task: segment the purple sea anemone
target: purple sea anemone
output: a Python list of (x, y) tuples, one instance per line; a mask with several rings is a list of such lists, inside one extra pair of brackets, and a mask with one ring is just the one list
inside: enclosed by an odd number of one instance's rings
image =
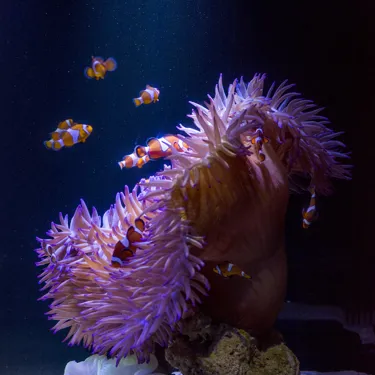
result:
[[(131, 193), (126, 186), (124, 193), (117, 193), (115, 204), (100, 218), (95, 208), (90, 212), (82, 200), (70, 222), (60, 213), (60, 224), (52, 224), (48, 239), (38, 239), (41, 245), (37, 251), (44, 269), (40, 280), (46, 293), (42, 299), (52, 299), (49, 318), (57, 321), (54, 331), (69, 327), (69, 344), (83, 343), (97, 354), (107, 354), (119, 360), (131, 352), (136, 354), (140, 361), (147, 360), (154, 344), (167, 345), (178, 321), (212, 288), (203, 305), (212, 317), (241, 327), (262, 330), (272, 325), (283, 301), (286, 282), (286, 265), (284, 249), (284, 220), (290, 190), (307, 191), (312, 185), (318, 195), (330, 192), (330, 178), (350, 179), (349, 167), (340, 163), (340, 159), (349, 157), (341, 149), (345, 146), (334, 138), (339, 135), (326, 127), (327, 121), (311, 101), (299, 98), (297, 93), (288, 91), (292, 86), (285, 83), (263, 96), (264, 75), (255, 75), (249, 84), (234, 81), (225, 94), (221, 76), (214, 95), (204, 107), (192, 102), (195, 109), (191, 116), (197, 129), (178, 126), (187, 136), (178, 135), (190, 148), (181, 152), (171, 150), (171, 167), (167, 166), (156, 176), (141, 180)], [(137, 252), (122, 269), (111, 267), (111, 257), (115, 244), (125, 236), (128, 229), (141, 216), (146, 225), (143, 241), (139, 243)], [(213, 265), (230, 260), (252, 276), (251, 280), (236, 278), (225, 280), (212, 272)], [(264, 135), (263, 143), (253, 140)]]

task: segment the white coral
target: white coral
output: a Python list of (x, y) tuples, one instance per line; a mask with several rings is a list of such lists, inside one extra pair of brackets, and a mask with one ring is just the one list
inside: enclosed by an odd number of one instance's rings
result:
[(155, 356), (151, 355), (149, 363), (142, 364), (138, 364), (136, 356), (130, 355), (120, 361), (117, 367), (114, 359), (108, 359), (104, 356), (94, 355), (89, 357), (84, 361), (80, 362), (72, 361), (68, 362), (65, 368), (64, 375), (146, 375), (150, 374), (157, 375), (166, 375), (164, 374), (154, 372), (158, 366), (158, 362)]

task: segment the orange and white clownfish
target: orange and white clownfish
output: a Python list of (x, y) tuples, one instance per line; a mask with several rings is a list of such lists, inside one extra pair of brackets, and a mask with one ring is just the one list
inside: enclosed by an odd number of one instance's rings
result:
[(132, 153), (132, 154), (124, 156), (123, 160), (119, 162), (118, 163), (121, 169), (126, 168), (128, 169), (137, 166), (138, 168), (142, 168), (146, 163), (150, 161), (150, 159), (147, 155), (141, 158), (137, 157), (136, 153)]
[(112, 71), (116, 70), (117, 66), (117, 63), (115, 59), (111, 57), (104, 61), (104, 59), (100, 57), (96, 57), (92, 56), (92, 60), (91, 67), (86, 67), (84, 71), (84, 74), (86, 78), (91, 79), (95, 78), (96, 80), (103, 79), (108, 71), (112, 72)]
[(214, 268), (213, 269), (214, 272), (225, 278), (231, 277), (234, 276), (238, 276), (242, 277), (246, 279), (251, 279), (251, 276), (242, 271), (239, 267), (230, 262), (226, 262), (218, 265)]
[(264, 143), (268, 143), (269, 141), (269, 139), (268, 138), (264, 136), (263, 129), (259, 128), (257, 128), (255, 132), (255, 134), (251, 139), (251, 144), (254, 145), (255, 149), (258, 158), (262, 163), (265, 159), (265, 156), (263, 152), (262, 151), (262, 147)]
[(121, 240), (116, 243), (112, 256), (111, 265), (116, 268), (119, 268), (125, 265), (128, 258), (134, 256), (137, 248), (133, 243), (140, 242), (142, 238), (145, 225), (144, 221), (141, 219), (136, 219), (134, 226), (131, 226), (128, 228), (126, 236)]
[(183, 141), (174, 135), (167, 135), (160, 138), (150, 138), (147, 142), (147, 146), (136, 146), (133, 153), (124, 157), (122, 161), (118, 163), (121, 168), (131, 168), (136, 166), (140, 168), (149, 161), (167, 157), (171, 155), (173, 151), (172, 148), (178, 152), (182, 152), (190, 150), (189, 146)]
[(133, 102), (137, 108), (139, 106), (142, 104), (146, 104), (155, 103), (159, 101), (159, 97), (160, 91), (156, 88), (149, 86), (151, 85), (146, 85), (146, 89), (141, 91), (138, 98), (133, 98)]
[(93, 129), (91, 125), (81, 124), (74, 123), (72, 119), (68, 119), (64, 121), (59, 123), (55, 131), (51, 133), (51, 139), (44, 142), (45, 147), (56, 151), (60, 150), (64, 147), (71, 147), (78, 143), (84, 143), (91, 134)]
[(314, 220), (315, 221), (318, 217), (318, 215), (316, 207), (316, 195), (315, 190), (312, 186), (309, 190), (310, 190), (311, 196), (309, 205), (307, 209), (302, 209), (302, 216), (303, 218), (302, 225), (304, 229), (308, 229)]

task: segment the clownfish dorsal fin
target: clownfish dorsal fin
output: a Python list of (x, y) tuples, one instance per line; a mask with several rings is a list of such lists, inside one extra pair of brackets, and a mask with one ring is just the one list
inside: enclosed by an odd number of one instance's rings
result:
[(65, 121), (67, 124), (70, 129), (73, 125), (74, 127), (74, 124), (73, 119), (66, 119)]
[(168, 138), (172, 138), (173, 142), (174, 141), (178, 140), (177, 141), (180, 139), (176, 136), (178, 135), (168, 133), (164, 135), (163, 138), (166, 138), (164, 139), (168, 140)]
[(159, 143), (159, 139), (155, 137), (150, 137), (152, 138), (148, 138), (146, 142), (147, 146), (149, 147), (151, 146), (153, 142), (158, 141)]
[(154, 88), (148, 84), (146, 85), (146, 89), (152, 90)]
[(58, 124), (57, 129), (64, 130), (66, 130), (72, 127), (73, 125), (73, 121), (72, 119), (68, 119), (63, 121)]

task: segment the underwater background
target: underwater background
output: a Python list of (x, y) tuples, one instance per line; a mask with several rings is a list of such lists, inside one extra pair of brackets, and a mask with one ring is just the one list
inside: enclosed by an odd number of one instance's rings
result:
[[(374, 274), (375, 254), (370, 234), (374, 227), (373, 139), (371, 133), (373, 95), (366, 95), (373, 75), (370, 70), (373, 47), (367, 46), (372, 34), (367, 16), (372, 11), (363, 5), (318, 1), (304, 3), (296, 1), (170, 1), (17, 1), (3, 3), (0, 15), (0, 53), (2, 128), (0, 291), (0, 375), (27, 374), (61, 374), (68, 360), (82, 360), (89, 355), (82, 347), (70, 348), (63, 343), (64, 331), (54, 335), (49, 330), (53, 325), (44, 314), (48, 309), (48, 302), (36, 302), (40, 295), (37, 277), (36, 236), (42, 237), (60, 211), (71, 217), (80, 199), (103, 213), (113, 202), (113, 197), (126, 184), (131, 186), (162, 167), (163, 161), (149, 163), (141, 169), (120, 170), (117, 162), (149, 137), (175, 132), (176, 125), (190, 121), (185, 116), (191, 112), (189, 100), (202, 103), (222, 73), (225, 86), (242, 75), (249, 81), (255, 72), (268, 73), (268, 84), (285, 80), (297, 84), (297, 90), (323, 107), (335, 131), (345, 131), (343, 139), (352, 154), (353, 181), (335, 182), (334, 195), (320, 200), (319, 219), (308, 231), (302, 230), (300, 208), (306, 196), (291, 196), (288, 214), (286, 238), (289, 270), (287, 302), (319, 306), (333, 305), (343, 309), (348, 320), (372, 327), (375, 322)], [(287, 343), (301, 362), (301, 369), (327, 371), (350, 369), (370, 373), (375, 367), (375, 342), (362, 345), (357, 334), (329, 321), (299, 319), (296, 312), (291, 318), (280, 319), (277, 324)], [(94, 130), (87, 142), (59, 152), (48, 151), (42, 144), (65, 118), (92, 125)], [(118, 68), (100, 81), (86, 80), (83, 69), (91, 63), (91, 56), (115, 57)], [(160, 89), (160, 103), (135, 109), (132, 99), (147, 83)]]

